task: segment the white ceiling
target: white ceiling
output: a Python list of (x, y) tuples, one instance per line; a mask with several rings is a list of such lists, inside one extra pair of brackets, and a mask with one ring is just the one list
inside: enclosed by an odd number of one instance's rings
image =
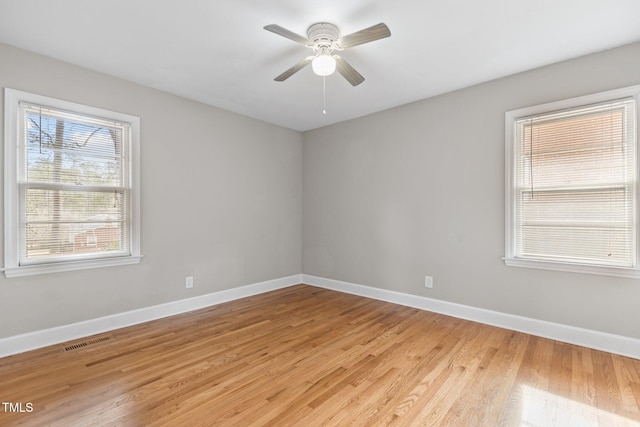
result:
[[(334, 0), (312, 1), (290, 0), (97, 0), (0, 0), (0, 42), (15, 46), (299, 131), (313, 129), (533, 68), (640, 40), (640, 0)], [(272, 79), (310, 53), (305, 47), (262, 29), (266, 24), (278, 24), (304, 36), (309, 25), (321, 21), (335, 23), (344, 35), (381, 22), (387, 23), (392, 37), (348, 49), (341, 53), (367, 80), (354, 88), (336, 73), (326, 79), (326, 115), (323, 115), (323, 81), (307, 67), (283, 83)]]

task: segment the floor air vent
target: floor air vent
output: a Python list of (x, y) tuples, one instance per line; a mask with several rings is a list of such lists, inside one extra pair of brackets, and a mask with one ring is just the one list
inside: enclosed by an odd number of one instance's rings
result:
[(105, 335), (107, 336), (102, 336), (79, 342), (63, 344), (63, 348), (65, 352), (71, 351), (84, 348), (89, 346), (95, 344), (111, 340), (113, 336), (109, 335)]

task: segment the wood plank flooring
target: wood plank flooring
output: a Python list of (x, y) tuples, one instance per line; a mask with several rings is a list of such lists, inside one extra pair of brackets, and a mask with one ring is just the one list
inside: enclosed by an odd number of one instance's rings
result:
[(496, 426), (640, 426), (640, 361), (424, 311), (304, 285), (300, 285), (176, 316), (118, 330), (96, 337), (97, 342), (67, 352), (59, 345), (0, 359), (0, 400), (14, 406), (0, 405), (0, 425), (119, 426), (187, 426), (210, 425), (243, 426)]

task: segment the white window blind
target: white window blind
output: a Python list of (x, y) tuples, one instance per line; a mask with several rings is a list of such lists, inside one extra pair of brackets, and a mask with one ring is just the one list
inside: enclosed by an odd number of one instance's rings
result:
[(129, 125), (98, 118), (89, 117), (25, 103), (20, 103), (23, 132), (19, 149), (22, 156), (19, 166), (19, 203), (25, 221), (21, 223), (20, 265), (39, 262), (49, 262), (61, 257), (88, 257), (110, 255), (129, 255), (128, 223), (129, 175)]
[[(139, 262), (137, 177), (134, 172), (138, 123), (137, 118), (7, 89), (7, 112), (5, 147), (5, 166), (8, 178), (5, 183), (5, 273), (9, 276)], [(99, 262), (110, 259), (110, 264)]]
[(636, 102), (634, 96), (590, 104), (514, 117), (511, 125), (512, 165), (511, 193), (509, 199), (510, 230), (508, 230), (507, 258), (603, 267), (636, 268), (637, 252), (636, 235)]

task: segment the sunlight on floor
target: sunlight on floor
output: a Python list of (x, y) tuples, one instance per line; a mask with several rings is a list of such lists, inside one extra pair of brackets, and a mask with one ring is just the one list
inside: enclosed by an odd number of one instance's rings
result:
[(571, 426), (582, 427), (595, 426), (640, 427), (640, 422), (635, 421), (597, 408), (581, 403), (526, 385), (521, 385), (522, 397), (522, 410), (520, 427), (539, 427), (558, 426), (567, 427)]

